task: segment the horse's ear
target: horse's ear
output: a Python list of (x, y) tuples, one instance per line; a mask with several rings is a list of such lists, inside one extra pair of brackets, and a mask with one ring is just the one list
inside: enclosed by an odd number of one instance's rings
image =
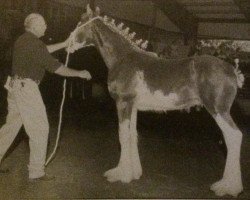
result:
[(93, 16), (93, 12), (92, 9), (91, 9), (89, 4), (87, 4), (87, 9), (86, 7), (87, 13), (87, 14), (89, 17), (90, 18), (94, 17)]
[(101, 8), (97, 7), (95, 9), (95, 15), (98, 16), (100, 15), (100, 9)]

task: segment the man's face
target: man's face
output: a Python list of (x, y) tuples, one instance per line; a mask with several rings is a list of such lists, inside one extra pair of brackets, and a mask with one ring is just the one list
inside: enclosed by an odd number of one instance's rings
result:
[(34, 23), (33, 25), (33, 29), (36, 33), (37, 36), (40, 37), (44, 36), (45, 32), (47, 28), (47, 25), (44, 19), (39, 17)]

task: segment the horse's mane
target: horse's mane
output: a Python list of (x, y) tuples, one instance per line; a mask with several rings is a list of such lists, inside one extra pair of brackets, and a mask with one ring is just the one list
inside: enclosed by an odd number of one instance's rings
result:
[(134, 47), (144, 51), (147, 52), (146, 49), (148, 44), (148, 40), (143, 41), (142, 39), (135, 40), (135, 36), (136, 34), (135, 32), (129, 33), (130, 29), (131, 28), (127, 27), (123, 29), (124, 23), (121, 23), (118, 25), (115, 24), (115, 20), (111, 18), (110, 20), (107, 16), (103, 16), (105, 17), (100, 17), (104, 24), (113, 31), (117, 33), (121, 36), (127, 41)]

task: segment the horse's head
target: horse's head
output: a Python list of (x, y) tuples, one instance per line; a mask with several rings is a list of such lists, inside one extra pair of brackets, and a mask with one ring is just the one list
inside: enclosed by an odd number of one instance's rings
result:
[(78, 29), (77, 29), (75, 37), (76, 37), (76, 41), (80, 43), (84, 42), (84, 41), (88, 43), (92, 43), (94, 42), (93, 29), (93, 25), (92, 21), (99, 17), (100, 13), (100, 10), (97, 6), (94, 12), (88, 4), (87, 6), (86, 13), (82, 14), (81, 18), (81, 22), (78, 25)]
[(123, 23), (116, 25), (114, 19), (110, 19), (106, 16), (100, 18), (100, 9), (97, 7), (94, 12), (88, 5), (87, 8), (87, 12), (82, 15), (81, 21), (78, 26), (74, 33), (75, 39), (76, 42), (81, 43), (85, 42), (87, 44), (91, 43), (95, 45), (101, 54), (103, 58), (107, 65), (111, 67), (116, 63), (122, 58), (135, 48), (139, 49), (144, 51), (147, 45), (148, 41), (143, 42), (143, 40), (141, 39), (134, 41), (135, 32), (129, 34), (129, 27), (123, 29)]

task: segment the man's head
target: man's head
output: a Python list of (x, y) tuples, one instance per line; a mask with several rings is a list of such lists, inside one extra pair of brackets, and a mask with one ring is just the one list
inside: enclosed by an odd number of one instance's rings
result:
[(25, 30), (31, 32), (39, 38), (43, 36), (44, 36), (45, 32), (47, 28), (46, 22), (45, 21), (42, 15), (35, 13), (30, 13), (25, 19), (24, 24)]

